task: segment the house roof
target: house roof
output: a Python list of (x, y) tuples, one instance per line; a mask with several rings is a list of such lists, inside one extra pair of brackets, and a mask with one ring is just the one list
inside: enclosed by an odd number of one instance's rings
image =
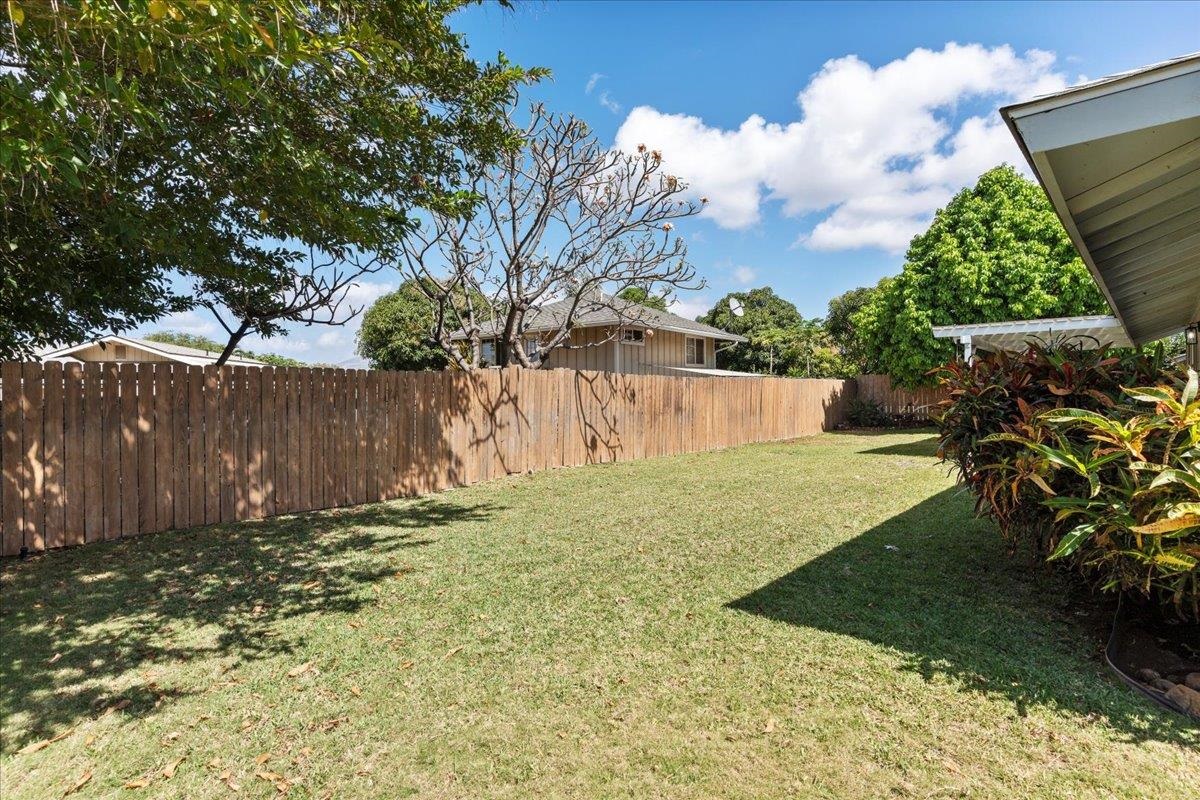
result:
[[(601, 293), (598, 298), (582, 298), (572, 320), (574, 327), (633, 326), (709, 337), (725, 341), (746, 342), (746, 338), (700, 322)], [(525, 333), (536, 333), (558, 329), (570, 311), (571, 298), (546, 304), (531, 312), (526, 319)], [(499, 335), (500, 322), (483, 326), (482, 335), (486, 337)], [(451, 337), (460, 340), (467, 336), (459, 331)]]
[(1094, 341), (1101, 345), (1128, 347), (1133, 346), (1119, 320), (1111, 315), (1079, 316), (1030, 320), (941, 326), (933, 326), (934, 337), (960, 340), (968, 337), (974, 347), (992, 351), (1023, 351), (1031, 340), (1049, 342), (1059, 340)]
[(1120, 74), (1001, 109), (1002, 114), (1086, 264), (1131, 342), (1141, 344), (1178, 332), (1200, 318), (1200, 52)]
[[(44, 361), (51, 360), (71, 360), (72, 354), (97, 344), (132, 346), (183, 363), (200, 366), (215, 364), (220, 355), (220, 352), (117, 335), (108, 335), (95, 340), (69, 346), (45, 349), (39, 353), (39, 358)], [(234, 355), (225, 362), (229, 366), (266, 366), (265, 362)]]
[(713, 368), (668, 366), (661, 368), (672, 373), (677, 373), (684, 376), (719, 377), (743, 377), (760, 378), (767, 377), (762, 374), (731, 370), (726, 370)]

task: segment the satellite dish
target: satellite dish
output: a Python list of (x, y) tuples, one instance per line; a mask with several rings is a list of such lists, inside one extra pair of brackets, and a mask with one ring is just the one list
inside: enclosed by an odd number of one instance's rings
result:
[(730, 311), (734, 316), (739, 317), (743, 316), (744, 312), (744, 308), (742, 303), (738, 298), (734, 297), (729, 299), (729, 307)]

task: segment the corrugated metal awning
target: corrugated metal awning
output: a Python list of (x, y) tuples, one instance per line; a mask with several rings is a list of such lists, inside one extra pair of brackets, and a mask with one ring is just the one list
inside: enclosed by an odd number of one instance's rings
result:
[(1064, 225), (1132, 342), (1141, 344), (1171, 335), (1200, 320), (1200, 54), (1194, 54), (1001, 109), (1002, 114), (1050, 198)]

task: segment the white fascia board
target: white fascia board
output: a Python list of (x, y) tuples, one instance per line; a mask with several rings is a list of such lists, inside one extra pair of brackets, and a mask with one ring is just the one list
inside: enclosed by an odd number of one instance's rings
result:
[(1021, 137), (1032, 152), (1044, 152), (1177, 121), (1195, 115), (1197, 99), (1200, 95), (1200, 61), (1182, 66), (1190, 68), (1172, 75), (1159, 75), (1154, 81), (1135, 86), (1114, 85), (1107, 92), (1091, 97), (1066, 97), (1064, 103), (1038, 111), (1019, 106), (1006, 108), (1007, 117), (1020, 131)]

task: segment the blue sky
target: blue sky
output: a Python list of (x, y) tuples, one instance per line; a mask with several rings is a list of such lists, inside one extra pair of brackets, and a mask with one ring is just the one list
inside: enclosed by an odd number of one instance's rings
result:
[[(464, 10), (452, 19), (478, 59), (491, 59), (501, 50), (516, 64), (549, 67), (554, 77), (527, 91), (526, 98), (585, 119), (604, 143), (629, 148), (641, 142), (662, 150), (667, 165), (711, 200), (704, 216), (681, 225), (694, 264), (709, 287), (681, 298), (678, 310), (691, 317), (728, 292), (769, 285), (809, 317), (822, 315), (831, 296), (900, 271), (905, 242), (924, 227), (932, 211), (986, 168), (1006, 159), (1025, 167), (994, 109), (1005, 103), (1200, 49), (1200, 3), (825, 4), (676, 2), (605, 2), (531, 3), (509, 10), (491, 4)], [(249, 344), (311, 361), (343, 362), (353, 357), (355, 325), (341, 329), (296, 329), (284, 340)], [(356, 291), (365, 302), (399, 282), (398, 275), (380, 274)], [(152, 326), (213, 332), (210, 322), (197, 313)]]

